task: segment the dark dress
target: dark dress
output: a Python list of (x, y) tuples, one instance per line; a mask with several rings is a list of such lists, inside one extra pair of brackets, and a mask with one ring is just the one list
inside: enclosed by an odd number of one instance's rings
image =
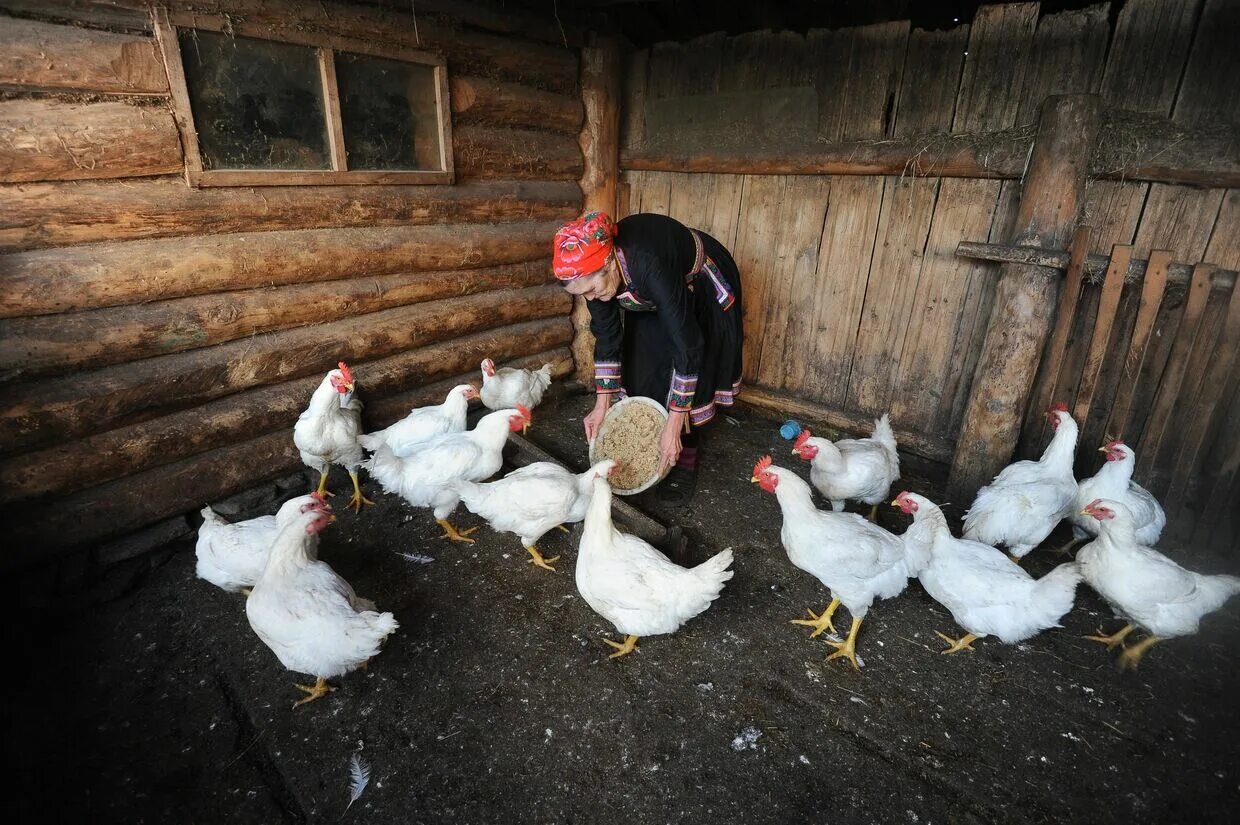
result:
[(615, 245), (623, 280), (621, 291), (610, 301), (588, 301), (592, 331), (595, 336), (595, 382), (598, 393), (620, 393), (652, 398), (674, 411), (686, 411), (693, 426), (700, 427), (712, 420), (719, 406), (731, 406), (740, 388), (743, 337), (740, 274), (727, 248), (707, 234), (690, 229), (670, 217), (653, 214), (635, 214), (619, 221)]

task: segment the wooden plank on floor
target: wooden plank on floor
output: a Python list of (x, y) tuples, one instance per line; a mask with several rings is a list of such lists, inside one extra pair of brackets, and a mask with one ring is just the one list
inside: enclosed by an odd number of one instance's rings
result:
[(1119, 384), (1119, 391), (1112, 405), (1105, 430), (1119, 438), (1126, 438), (1129, 413), (1139, 379), (1143, 371), (1147, 350), (1162, 303), (1167, 281), (1167, 268), (1171, 261), (1171, 253), (1167, 250), (1154, 250), (1150, 255), (1141, 287), (1141, 297)]
[(1131, 246), (1116, 245), (1113, 249), (1103, 285), (1094, 324), (1092, 336), (1081, 377), (1072, 414), (1079, 424), (1088, 420), (1091, 404), (1093, 403), (1104, 358), (1109, 349), (1116, 315), (1132, 250)]
[(1162, 374), (1151, 414), (1142, 436), (1138, 457), (1139, 463), (1147, 478), (1156, 466), (1157, 458), (1164, 434), (1179, 395), (1188, 360), (1199, 330), (1199, 320), (1204, 310), (1210, 289), (1210, 277), (1215, 267), (1205, 264), (1198, 264), (1194, 269), (1186, 303), (1174, 344), (1171, 349), (1166, 368)]

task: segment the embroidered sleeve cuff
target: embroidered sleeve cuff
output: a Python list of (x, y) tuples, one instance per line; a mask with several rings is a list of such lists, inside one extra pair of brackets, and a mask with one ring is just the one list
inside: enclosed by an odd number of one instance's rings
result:
[(669, 410), (676, 411), (689, 411), (692, 407), (697, 385), (697, 375), (686, 376), (673, 372), (668, 405)]
[(606, 362), (600, 361), (595, 363), (595, 384), (596, 392), (602, 394), (618, 393), (621, 388), (620, 384), (621, 376), (621, 362)]

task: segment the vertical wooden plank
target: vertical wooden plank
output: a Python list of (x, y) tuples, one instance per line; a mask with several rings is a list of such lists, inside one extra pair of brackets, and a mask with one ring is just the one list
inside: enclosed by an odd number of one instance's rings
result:
[(1136, 234), (1149, 184), (1121, 181), (1092, 180), (1087, 184), (1085, 208), (1081, 223), (1089, 229), (1089, 252), (1104, 254), (1116, 244), (1133, 244)]
[(811, 30), (808, 34), (806, 44), (809, 58), (814, 68), (813, 82), (818, 98), (818, 139), (824, 141), (840, 141), (843, 136), (848, 78), (848, 69), (851, 59), (854, 29), (831, 30)]
[(1240, 84), (1235, 81), (1240, 75), (1240, 51), (1237, 47), (1237, 39), (1240, 34), (1240, 4), (1234, 0), (1205, 0), (1193, 43), (1173, 111), (1173, 119), (1180, 123), (1199, 126), (1214, 122), (1234, 122), (1240, 110)]
[(1012, 3), (980, 7), (973, 21), (953, 126), (953, 132), (977, 132), (1008, 128), (1015, 125), (1020, 105), (1020, 91), (1024, 86), (1039, 9), (1038, 3)]
[(766, 320), (765, 310), (770, 284), (769, 270), (772, 241), (779, 231), (778, 219), (779, 215), (778, 205), (782, 199), (785, 182), (784, 176), (744, 176), (740, 203), (744, 218), (738, 228), (736, 244), (732, 251), (742, 275), (745, 335), (744, 348), (744, 379), (754, 384), (760, 360)]
[(1057, 303), (1054, 326), (1040, 365), (1038, 379), (1029, 406), (1024, 427), (1024, 441), (1028, 444), (1041, 446), (1044, 417), (1044, 411), (1057, 399), (1054, 395), (1066, 353), (1084, 281), (1084, 263), (1089, 251), (1089, 228), (1080, 225), (1076, 230), (1070, 248), (1070, 258)]
[(1044, 16), (1037, 23), (1030, 64), (1020, 102), (1016, 122), (1020, 124), (1035, 123), (1042, 100), (1051, 94), (1094, 93), (1099, 90), (1105, 68), (1105, 57), (1110, 31), (1108, 18), (1110, 3), (1101, 3), (1081, 9), (1065, 11)]
[(842, 135), (845, 140), (879, 138), (892, 135), (894, 125), (894, 113), (898, 104), (897, 97), (901, 84), (910, 24), (905, 20), (858, 27), (854, 30), (852, 38), (852, 52), (847, 79), (847, 88), (842, 123)]
[(1192, 262), (1201, 261), (1210, 240), (1211, 230), (1219, 213), (1225, 191), (1220, 189), (1205, 189), (1165, 184), (1151, 184), (1134, 242), (1134, 257), (1147, 258), (1151, 249), (1165, 248), (1171, 250), (1174, 260)]
[(1205, 307), (1210, 289), (1210, 277), (1214, 270), (1213, 266), (1199, 263), (1194, 269), (1182, 320), (1165, 369), (1160, 379), (1158, 391), (1150, 417), (1142, 436), (1138, 457), (1141, 468), (1147, 472), (1154, 467), (1165, 430), (1177, 401), (1188, 360), (1199, 330), (1198, 322)]
[(1214, 517), (1199, 520), (1193, 536), (1193, 543), (1199, 546), (1208, 545), (1211, 549), (1235, 551), (1240, 548), (1240, 374), (1234, 374), (1230, 385), (1225, 392), (1221, 406), (1222, 413), (1216, 435), (1204, 458), (1203, 479), (1198, 492), (1204, 511)]
[(621, 145), (627, 150), (636, 150), (646, 143), (645, 110), (648, 82), (650, 50), (641, 50), (627, 56), (623, 81), (624, 87), (624, 102), (622, 106)]
[(951, 129), (970, 30), (967, 24), (950, 30), (940, 31), (913, 30), (910, 35), (895, 116), (894, 134), (898, 137), (947, 131)]
[[(317, 52), (325, 109), (325, 125), (329, 141), (329, 148), (333, 170), (340, 171), (348, 170), (338, 89), (337, 85), (333, 49), (319, 48)], [(444, 148), (441, 144), (441, 153)]]
[(1112, 107), (1167, 116), (1171, 114), (1177, 90), (1189, 52), (1200, 0), (1127, 0), (1120, 10), (1102, 83), (1103, 100)]
[(1111, 408), (1105, 429), (1119, 438), (1125, 438), (1130, 408), (1146, 357), (1146, 352), (1162, 302), (1167, 280), (1167, 268), (1172, 259), (1168, 250), (1154, 250), (1150, 255), (1141, 288), (1141, 297), (1130, 342), (1119, 381), (1119, 391)]
[(1240, 270), (1240, 189), (1229, 189), (1226, 193), (1204, 256), (1204, 260), (1225, 269)]
[(1073, 416), (1079, 422), (1086, 422), (1095, 395), (1104, 357), (1110, 345), (1112, 331), (1131, 254), (1131, 247), (1117, 245), (1113, 249), (1103, 285), (1092, 336), (1073, 410)]
[(174, 118), (180, 134), (182, 147), (185, 157), (187, 178), (203, 171), (198, 139), (193, 120), (178, 40), (175, 30), (169, 21), (167, 10), (156, 7), (153, 11), (153, 29), (169, 79)]

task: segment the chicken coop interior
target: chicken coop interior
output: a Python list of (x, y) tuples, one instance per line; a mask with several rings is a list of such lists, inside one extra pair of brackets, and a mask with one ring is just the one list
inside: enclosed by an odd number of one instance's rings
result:
[[(731, 0), (0, 0), (0, 503), (9, 536), (3, 567), (14, 587), (6, 747), (22, 791), (12, 798), (12, 822), (236, 823), (1099, 822), (1231, 821), (1240, 785), (1238, 600), (1225, 604), (1240, 554), (1240, 0), (743, 2)], [(594, 212), (667, 215), (727, 248), (741, 276), (744, 330), (741, 385), (703, 432), (696, 492), (680, 507), (649, 491), (603, 500), (583, 431), (600, 373), (588, 304), (553, 275), (553, 240), (564, 223)], [(551, 385), (494, 428), (494, 477), (546, 462), (580, 475), (582, 511), (532, 546), (466, 501), (446, 517), (395, 489), (375, 455), (320, 477), (302, 429), (322, 398), (374, 434), (472, 384), (456, 412), (471, 434), (486, 430), (487, 358), (503, 372), (545, 369)], [(967, 573), (909, 574), (903, 591), (820, 618), (842, 595), (796, 556), (801, 527), (831, 510), (811, 437), (867, 440), (887, 415), (900, 469), (873, 501), (848, 498), (850, 547), (878, 534), (913, 559), (916, 530), (936, 522), (927, 560), (958, 535), (1009, 551), (1028, 585), (1074, 576), (1075, 601), (1011, 643), (968, 625), (939, 592)], [(314, 695), (255, 620), (273, 564), (239, 594), (204, 581), (195, 548), (212, 527), (268, 517), (317, 488), (335, 495), (273, 526), (264, 554), (292, 536), (344, 580), (357, 615), (385, 615), (387, 639)], [(676, 576), (728, 570), (675, 630), (627, 631), (591, 598), (586, 545), (612, 542), (607, 524), (669, 556)], [(1039, 518), (1040, 498), (1004, 487), (1005, 468), (1049, 476), (1058, 461), (1071, 504), (1022, 550), (1011, 525)], [(1115, 464), (1133, 475), (1099, 501), (1140, 494), (1161, 517), (1152, 535), (1111, 539), (1139, 514), (1127, 497), (1113, 525), (1082, 493)], [(1164, 565), (1139, 574), (1089, 565), (1103, 545)], [(1150, 600), (1175, 582), (1180, 613)], [(1170, 612), (1191, 628), (1159, 631)]]

